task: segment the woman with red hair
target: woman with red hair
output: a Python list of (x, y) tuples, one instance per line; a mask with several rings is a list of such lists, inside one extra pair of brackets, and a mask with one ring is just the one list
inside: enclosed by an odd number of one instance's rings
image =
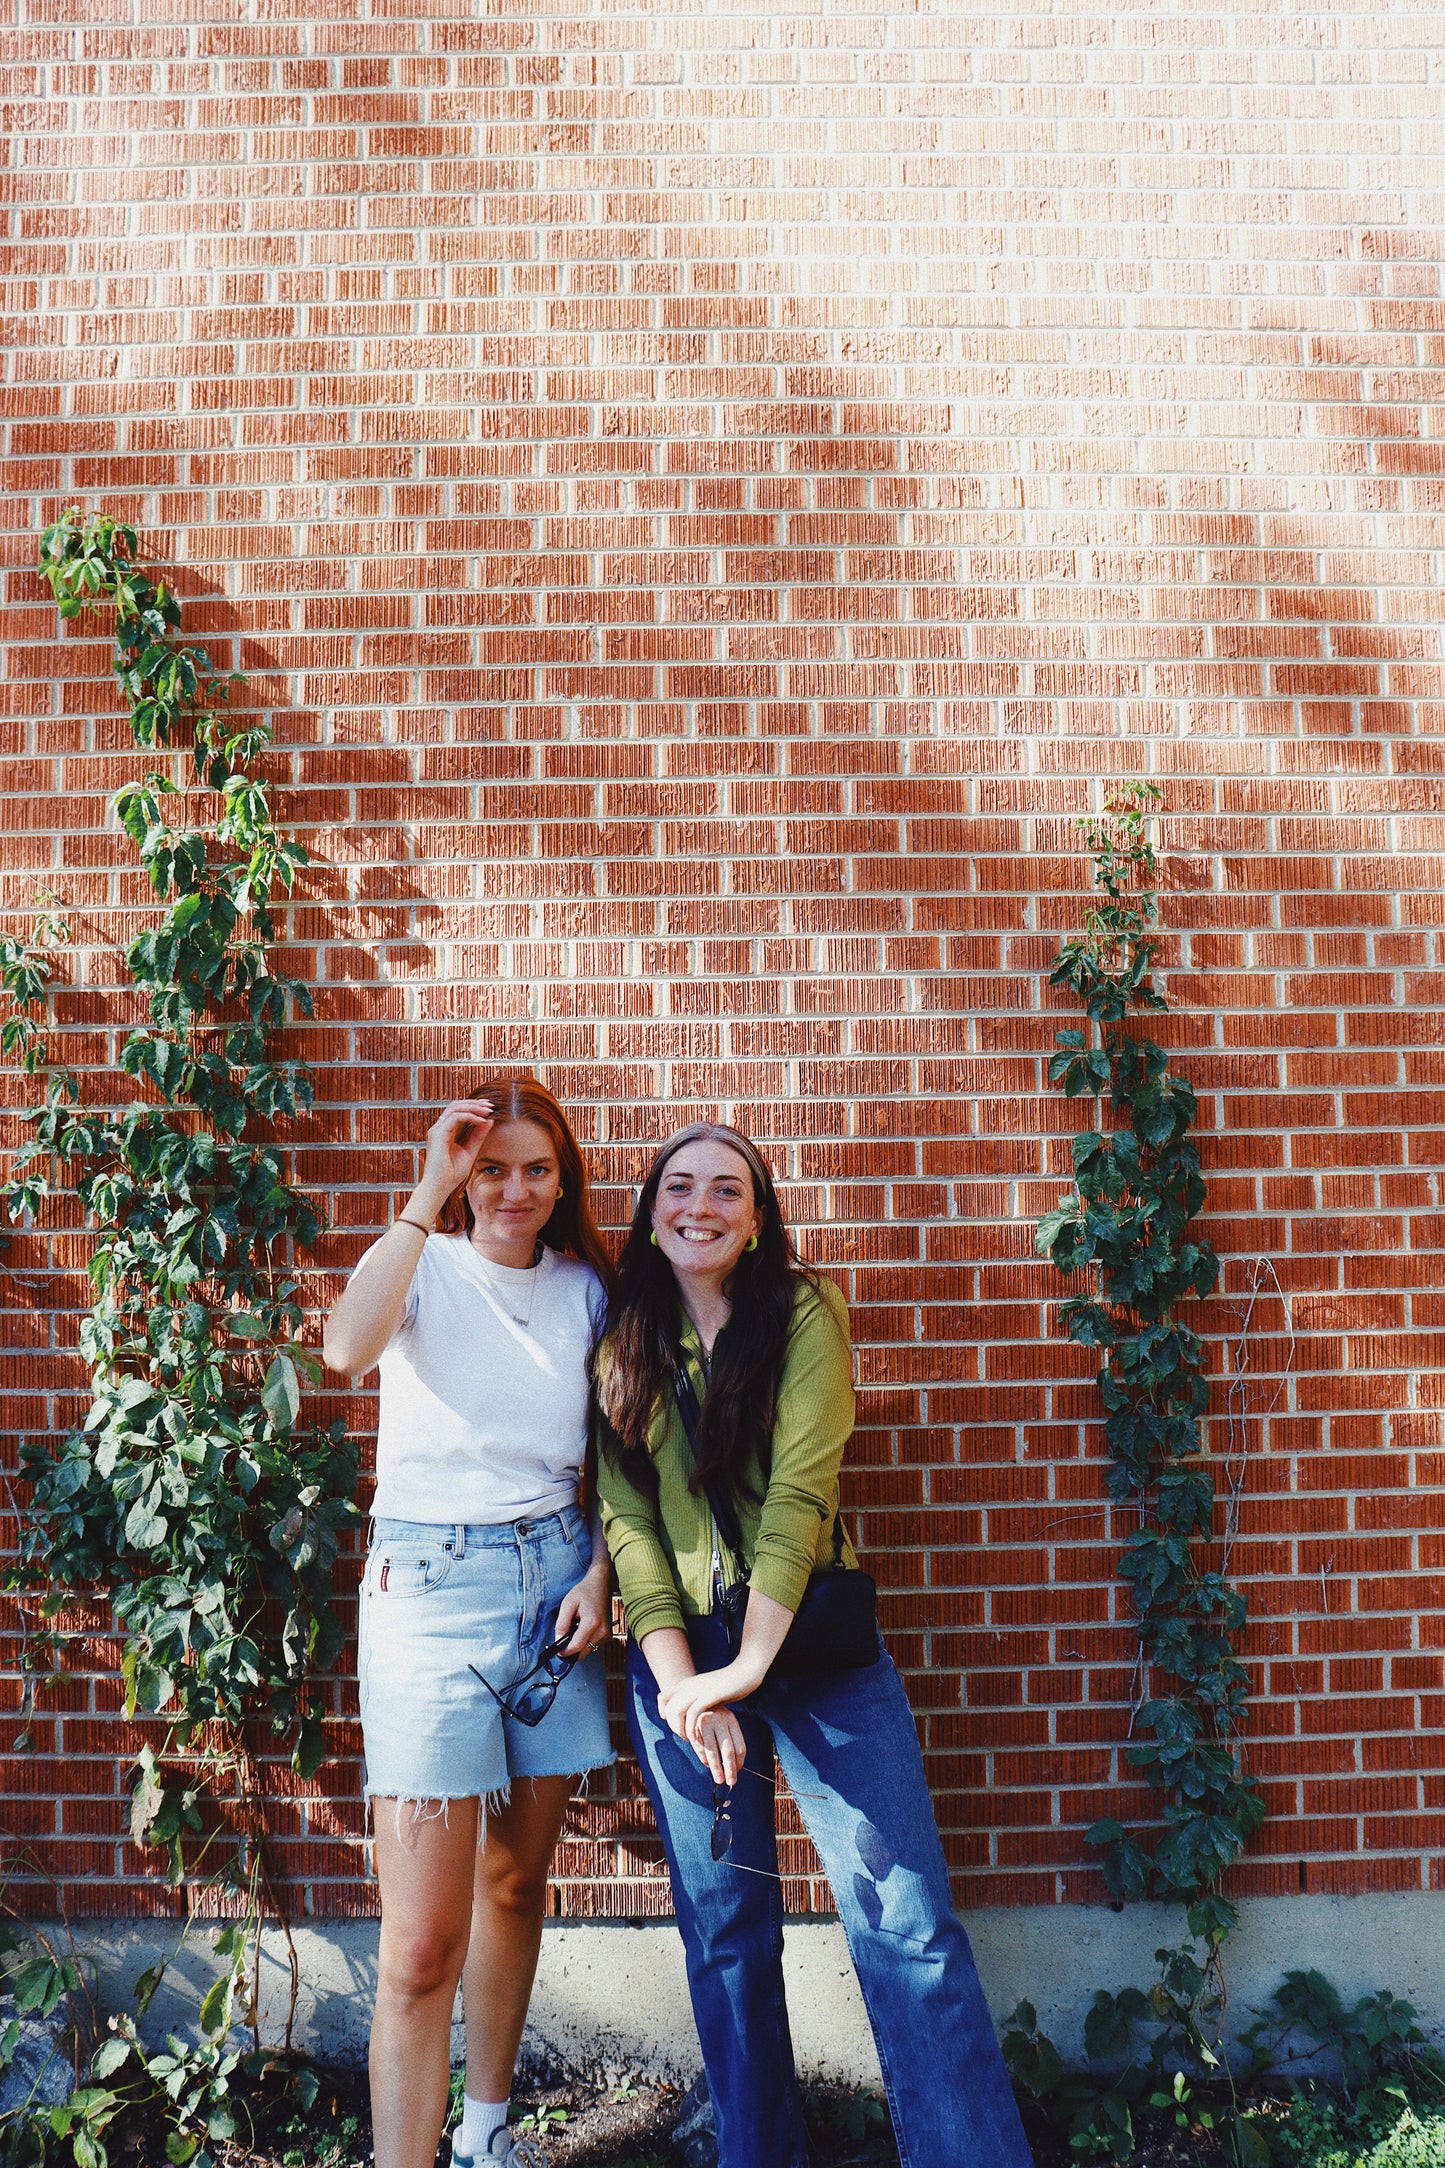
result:
[(585, 1165), (560, 1106), (531, 1078), (488, 1078), (446, 1108), (428, 1132), (423, 1177), (391, 1227), (360, 1261), (325, 1327), (326, 1363), (351, 1377), (379, 1367), (380, 1397), (373, 1531), (359, 1609), (360, 1706), (383, 1918), (370, 2058), (376, 2168), (432, 2168), (447, 2106), (451, 2009), (461, 1980), (467, 2036), (466, 2095), (453, 2161), (526, 2167), (541, 2155), (507, 2129), (507, 2103), (539, 1949), (548, 1874), (569, 1799), (582, 1773), (612, 1761), (599, 1650), (610, 1631), (610, 1563), (598, 1528), (579, 1503), (588, 1427), (588, 1365), (611, 1272), (589, 1209)]

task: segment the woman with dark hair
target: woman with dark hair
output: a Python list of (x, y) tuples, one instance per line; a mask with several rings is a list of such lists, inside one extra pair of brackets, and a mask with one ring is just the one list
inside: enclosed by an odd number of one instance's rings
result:
[(423, 1177), (389, 1230), (362, 1258), (325, 1326), (325, 1361), (350, 1376), (380, 1367), (376, 1498), (359, 1618), (360, 1707), (383, 1917), (370, 2061), (376, 2168), (432, 2168), (447, 2106), (451, 2009), (462, 1980), (467, 2043), (464, 2118), (452, 2141), (454, 2162), (533, 2164), (541, 2154), (507, 2129), (508, 2096), (538, 1956), (549, 1868), (578, 1775), (612, 1761), (599, 1649), (610, 1633), (610, 1567), (604, 1543), (578, 1504), (588, 1429), (588, 1364), (612, 1272), (589, 1211), (586, 1169), (561, 1107), (531, 1078), (499, 1078), (448, 1106), (428, 1132)]
[(910, 1707), (871, 1621), (870, 1596), (839, 1519), (838, 1471), (855, 1416), (846, 1309), (840, 1290), (796, 1260), (768, 1167), (746, 1136), (720, 1124), (695, 1124), (675, 1134), (655, 1157), (639, 1197), (595, 1369), (601, 1418), (603, 1522), (628, 1614), (628, 1724), (664, 1839), (723, 2168), (805, 2168), (808, 2157), (783, 1995), (781, 1890), (774, 1825), (775, 1755), (833, 1887), (872, 2025), (904, 2168), (1027, 2168), (1030, 2158), (964, 1930), (955, 1915)]

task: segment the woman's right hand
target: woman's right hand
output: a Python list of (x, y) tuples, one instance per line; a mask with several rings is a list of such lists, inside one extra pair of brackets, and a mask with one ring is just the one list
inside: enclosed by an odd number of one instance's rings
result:
[(414, 1196), (433, 1218), (447, 1201), (466, 1181), (483, 1143), (494, 1124), (494, 1111), (489, 1101), (464, 1099), (448, 1105), (427, 1133), (423, 1174)]
[(746, 1761), (746, 1743), (740, 1724), (730, 1709), (720, 1708), (704, 1713), (695, 1725), (696, 1736), (689, 1742), (716, 1782), (732, 1786)]
[(659, 1715), (673, 1733), (687, 1743), (711, 1773), (715, 1782), (731, 1784), (746, 1760), (746, 1745), (740, 1724), (730, 1709), (724, 1706), (707, 1709), (694, 1718), (691, 1737), (667, 1711), (670, 1696), (694, 1677), (694, 1662), (685, 1632), (679, 1627), (655, 1627), (642, 1634), (640, 1647), (657, 1685)]
[(466, 1182), (481, 1146), (494, 1124), (493, 1107), (484, 1100), (461, 1100), (448, 1105), (427, 1133), (423, 1178), (408, 1200), (407, 1208), (375, 1246), (363, 1269), (352, 1276), (326, 1322), (322, 1354), (329, 1368), (354, 1378), (373, 1368), (403, 1319), (408, 1292), (428, 1233), (448, 1199)]

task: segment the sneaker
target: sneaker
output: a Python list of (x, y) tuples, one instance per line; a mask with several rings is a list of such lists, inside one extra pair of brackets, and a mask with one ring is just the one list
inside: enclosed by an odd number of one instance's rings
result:
[(717, 2168), (719, 2158), (714, 2115), (705, 2073), (700, 2073), (683, 2099), (678, 2119), (670, 2142), (685, 2168)]
[(494, 2133), (487, 2149), (479, 2156), (464, 2156), (453, 2147), (451, 2168), (547, 2168), (545, 2156), (535, 2141), (528, 2137), (516, 2137), (505, 2124)]

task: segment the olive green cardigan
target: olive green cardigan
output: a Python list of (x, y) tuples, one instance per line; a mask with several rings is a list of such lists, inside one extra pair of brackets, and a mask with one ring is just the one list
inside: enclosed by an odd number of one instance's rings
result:
[[(834, 1561), (833, 1528), (839, 1497), (838, 1470), (855, 1421), (851, 1350), (845, 1300), (835, 1284), (823, 1278), (817, 1291), (800, 1281), (779, 1389), (766, 1494), (757, 1461), (746, 1472), (746, 1489), (736, 1501), (744, 1562), (753, 1587), (795, 1612), (813, 1571)], [(655, 1497), (637, 1488), (602, 1453), (598, 1476), (603, 1528), (618, 1576), (630, 1633), (636, 1639), (712, 1610), (713, 1520), (707, 1498), (688, 1487), (694, 1460), (671, 1390), (660, 1395), (646, 1438), (659, 1478)], [(681, 1347), (700, 1403), (707, 1392), (701, 1345), (692, 1321), (684, 1316)], [(719, 1542), (724, 1584), (737, 1579), (738, 1567)], [(857, 1565), (845, 1536), (844, 1563)]]

